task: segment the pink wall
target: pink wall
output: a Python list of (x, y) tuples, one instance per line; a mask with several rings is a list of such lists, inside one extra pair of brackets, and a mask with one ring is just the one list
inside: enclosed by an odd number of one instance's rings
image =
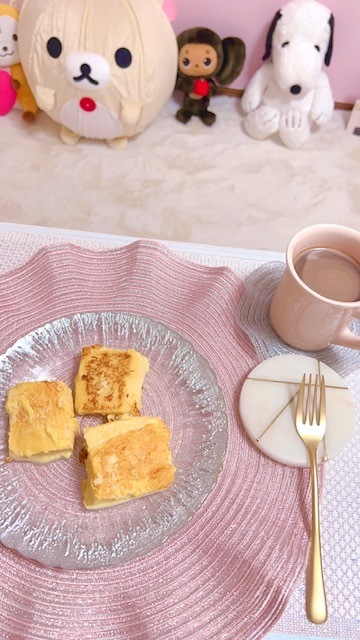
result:
[[(277, 10), (287, 3), (274, 0), (252, 0), (248, 2), (236, 0), (176, 0), (177, 8), (177, 16), (173, 24), (176, 34), (187, 28), (198, 26), (203, 26), (212, 29), (223, 38), (229, 36), (238, 36), (244, 40), (247, 50), (247, 58), (242, 73), (232, 86), (243, 89), (254, 72), (262, 63), (265, 38), (268, 26)], [(339, 102), (352, 103), (360, 97), (360, 0), (329, 0), (324, 3), (334, 14), (335, 24), (334, 50), (330, 66), (326, 70), (330, 80), (335, 100)]]
[[(185, 29), (196, 26), (202, 26), (210, 28), (217, 32), (221, 37), (234, 36), (240, 37), (244, 40), (247, 50), (247, 57), (242, 73), (232, 86), (243, 89), (255, 71), (262, 63), (262, 58), (266, 33), (269, 25), (276, 11), (285, 3), (277, 0), (218, 0), (175, 0), (177, 8), (177, 16), (173, 24), (176, 35)], [(354, 103), (360, 96), (360, 0), (327, 0), (324, 4), (332, 10), (335, 18), (335, 27), (334, 50), (330, 66), (326, 70), (330, 80), (335, 100), (339, 102)], [(21, 7), (23, 0), (18, 0), (16, 4)], [(8, 0), (2, 1), (8, 4)]]

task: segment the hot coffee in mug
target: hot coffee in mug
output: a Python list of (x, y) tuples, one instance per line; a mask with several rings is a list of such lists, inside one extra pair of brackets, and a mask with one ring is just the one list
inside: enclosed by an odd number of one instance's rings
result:
[(360, 317), (360, 232), (340, 225), (320, 224), (305, 228), (292, 238), (286, 251), (286, 269), (276, 291), (270, 307), (270, 319), (275, 330), (282, 339), (290, 345), (303, 350), (317, 350), (325, 347), (332, 343), (360, 349), (360, 337), (351, 332), (348, 327), (353, 317)]
[(308, 249), (301, 253), (294, 261), (295, 270), (304, 283), (317, 293), (326, 298), (342, 302), (354, 302), (360, 300), (360, 265), (357, 261), (341, 251), (324, 247)]

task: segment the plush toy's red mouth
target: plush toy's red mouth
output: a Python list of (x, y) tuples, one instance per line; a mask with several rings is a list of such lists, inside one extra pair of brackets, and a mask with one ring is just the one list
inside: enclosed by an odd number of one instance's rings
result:
[(91, 98), (87, 97), (85, 97), (80, 100), (80, 107), (85, 111), (86, 111), (90, 112), (95, 110), (96, 109), (96, 105), (95, 101)]

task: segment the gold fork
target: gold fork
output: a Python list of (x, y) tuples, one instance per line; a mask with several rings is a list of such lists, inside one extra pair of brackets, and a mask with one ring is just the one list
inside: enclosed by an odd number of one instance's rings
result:
[(323, 375), (319, 385), (319, 378), (317, 374), (313, 386), (311, 374), (307, 385), (304, 373), (299, 391), (295, 420), (297, 432), (307, 448), (308, 452), (311, 472), (312, 490), (312, 513), (311, 544), (307, 593), (307, 616), (313, 622), (318, 624), (326, 622), (327, 616), (327, 607), (322, 565), (320, 533), (318, 486), (317, 459), (317, 448), (325, 433), (326, 419), (325, 392), (325, 381)]

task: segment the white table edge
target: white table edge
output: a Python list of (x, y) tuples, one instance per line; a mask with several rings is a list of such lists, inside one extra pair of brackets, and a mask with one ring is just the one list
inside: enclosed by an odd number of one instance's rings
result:
[[(10, 232), (38, 235), (58, 236), (75, 240), (86, 240), (101, 243), (108, 245), (124, 246), (139, 239), (136, 237), (77, 230), (61, 228), (50, 227), (4, 222), (0, 222), (0, 231), (11, 233)], [(272, 251), (220, 246), (163, 240), (154, 238), (153, 240), (160, 242), (176, 252), (187, 252), (199, 255), (211, 255), (219, 257), (238, 259), (247, 259), (257, 261), (262, 263), (265, 262), (279, 260), (284, 261), (284, 253)]]

